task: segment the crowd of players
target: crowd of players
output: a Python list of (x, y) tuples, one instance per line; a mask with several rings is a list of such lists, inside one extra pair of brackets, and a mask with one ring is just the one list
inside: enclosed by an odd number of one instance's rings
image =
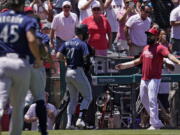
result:
[[(94, 55), (108, 56), (108, 50), (114, 50), (120, 53), (136, 57), (143, 52), (150, 57), (152, 57), (147, 50), (147, 47), (143, 50), (144, 46), (158, 43), (166, 46), (169, 50), (160, 48), (160, 55), (167, 57), (179, 65), (179, 61), (171, 55), (169, 57), (169, 52), (173, 52), (176, 56), (180, 51), (179, 47), (180, 39), (180, 11), (179, 0), (171, 2), (173, 8), (170, 14), (170, 19), (169, 23), (171, 27), (167, 27), (159, 26), (153, 18), (153, 14), (156, 10), (153, 7), (153, 1), (147, 0), (97, 0), (62, 1), (38, 0), (28, 0), (24, 1), (8, 0), (1, 1), (0, 28), (0, 37), (1, 57), (0, 61), (2, 66), (0, 74), (1, 78), (0, 93), (1, 98), (0, 107), (0, 115), (4, 115), (4, 109), (11, 104), (13, 108), (11, 119), (10, 130), (10, 135), (20, 135), (23, 121), (22, 117), (23, 115), (24, 99), (29, 88), (36, 104), (31, 105), (25, 117), (25, 121), (30, 123), (39, 121), (39, 129), (42, 135), (47, 135), (47, 127), (46, 123), (48, 118), (53, 121), (57, 115), (57, 111), (53, 105), (49, 105), (49, 111), (45, 100), (44, 91), (50, 89), (46, 83), (46, 75), (51, 75), (51, 69), (55, 71), (55, 66), (50, 55), (55, 52), (63, 65), (67, 66), (66, 80), (67, 86), (70, 96), (70, 101), (67, 108), (67, 123), (66, 128), (69, 129), (73, 128), (72, 122), (72, 117), (75, 110), (76, 103), (78, 102), (78, 92), (83, 98), (80, 107), (80, 112), (75, 126), (81, 127), (85, 127), (84, 117), (85, 117), (90, 103), (92, 99), (91, 87), (83, 69), (85, 63), (82, 61), (87, 61), (87, 57), (90, 53), (88, 45), (95, 51)], [(143, 80), (155, 79), (153, 87), (157, 86), (149, 95), (153, 95), (151, 99), (153, 105), (149, 107), (149, 103), (143, 100), (148, 94), (141, 91), (141, 96), (142, 102), (150, 116), (151, 129), (158, 129), (164, 126), (158, 119), (157, 106), (152, 106), (158, 102), (156, 98), (159, 90), (157, 90), (160, 84), (160, 77), (162, 62), (162, 56), (159, 62), (159, 74), (154, 78), (151, 76), (144, 76)], [(127, 63), (130, 65), (117, 65), (116, 69), (124, 69), (138, 64), (144, 62), (141, 55), (141, 59), (132, 63)], [(46, 73), (43, 66), (42, 59), (46, 68)], [(151, 107), (156, 110), (151, 112)], [(21, 124), (16, 124), (17, 120)]]

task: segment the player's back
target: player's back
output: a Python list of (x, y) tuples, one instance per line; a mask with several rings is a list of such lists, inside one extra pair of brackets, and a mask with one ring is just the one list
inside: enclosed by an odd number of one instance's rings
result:
[(69, 41), (65, 42), (62, 48), (62, 51), (61, 52), (66, 56), (67, 60), (68, 67), (69, 66), (82, 67), (84, 63), (83, 61), (83, 57), (89, 53), (87, 48), (87, 44), (79, 39), (77, 38), (75, 38)]
[(26, 36), (26, 32), (30, 30), (31, 28), (35, 29), (36, 27), (36, 23), (35, 19), (32, 18), (24, 15), (23, 13), (18, 13), (12, 10), (10, 10), (0, 14), (0, 53), (1, 55), (5, 55), (7, 53), (16, 53), (23, 57), (30, 53), (28, 45), (27, 37)]

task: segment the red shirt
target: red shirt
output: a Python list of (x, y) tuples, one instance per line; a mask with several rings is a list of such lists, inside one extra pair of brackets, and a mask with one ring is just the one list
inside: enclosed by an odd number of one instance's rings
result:
[(157, 45), (149, 45), (145, 46), (142, 53), (140, 57), (142, 64), (142, 80), (159, 79), (161, 78), (161, 75), (163, 63), (163, 57), (168, 56), (169, 53), (168, 48), (163, 45), (159, 44), (155, 44)]
[(89, 33), (89, 37), (88, 44), (90, 44), (90, 46), (98, 50), (105, 50), (109, 48), (108, 46), (108, 42), (106, 36), (107, 33), (111, 32), (111, 28), (109, 23), (105, 16), (101, 15), (101, 21), (98, 23), (94, 21), (94, 17), (92, 16), (88, 17), (83, 20), (82, 24), (87, 24), (88, 26)]

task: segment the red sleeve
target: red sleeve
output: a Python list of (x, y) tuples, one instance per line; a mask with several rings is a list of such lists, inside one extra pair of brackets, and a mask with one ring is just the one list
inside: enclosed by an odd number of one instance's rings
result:
[(167, 47), (166, 47), (162, 45), (160, 45), (159, 48), (159, 53), (163, 56), (165, 57), (168, 56), (169, 52), (170, 53)]
[(84, 20), (80, 23), (84, 24), (87, 24), (87, 18), (83, 19)]

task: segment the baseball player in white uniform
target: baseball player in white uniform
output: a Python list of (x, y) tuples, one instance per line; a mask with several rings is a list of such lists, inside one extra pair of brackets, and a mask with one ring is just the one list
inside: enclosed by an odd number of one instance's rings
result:
[(158, 111), (158, 107), (157, 96), (159, 91), (159, 87), (161, 82), (161, 75), (162, 71), (163, 59), (164, 57), (168, 57), (169, 59), (175, 63), (180, 65), (180, 61), (168, 51), (168, 48), (161, 44), (157, 42), (158, 33), (160, 33), (155, 29), (151, 28), (147, 33), (146, 31), (148, 38), (148, 45), (145, 46), (140, 57), (136, 60), (125, 63), (122, 63), (115, 66), (116, 69), (124, 69), (136, 66), (137, 65), (142, 64), (142, 76), (140, 86), (140, 95), (141, 101), (143, 105), (148, 113), (150, 117), (150, 124), (151, 126), (147, 129), (152, 130), (159, 129), (163, 127), (164, 126), (160, 119), (159, 120)]

